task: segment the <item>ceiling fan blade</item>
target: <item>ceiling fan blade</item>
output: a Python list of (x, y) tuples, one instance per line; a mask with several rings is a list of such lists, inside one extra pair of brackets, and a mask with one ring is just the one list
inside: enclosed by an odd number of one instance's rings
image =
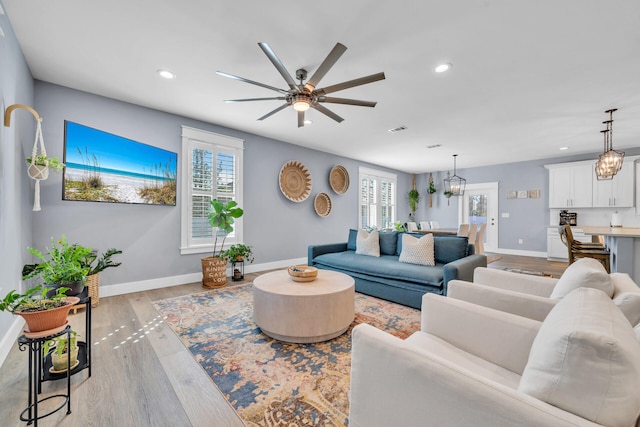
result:
[(261, 42), (258, 43), (260, 47), (270, 60), (285, 80), (291, 89), (295, 90), (299, 89), (296, 83), (286, 69), (281, 61), (267, 43)]
[(219, 71), (216, 71), (216, 74), (225, 77), (252, 84), (273, 90), (286, 95), (288, 93), (286, 90), (277, 88), (275, 87), (258, 82), (254, 81), (241, 77)]
[(376, 107), (377, 102), (358, 100), (342, 98), (329, 97), (321, 96), (317, 98), (318, 102), (322, 102), (340, 104), (360, 106), (369, 107)]
[(326, 74), (348, 48), (340, 43), (336, 43), (336, 44), (332, 50), (325, 59), (315, 72), (312, 77), (308, 80), (304, 87), (311, 92), (313, 91), (319, 82)]
[(340, 123), (344, 120), (344, 119), (331, 111), (325, 107), (321, 105), (316, 103), (311, 103), (311, 107), (324, 114), (336, 121)]
[(304, 120), (305, 112), (303, 111), (298, 111), (297, 114), (298, 124), (298, 128), (303, 127), (304, 127)]
[(232, 103), (241, 102), (254, 101), (258, 101), (279, 100), (284, 100), (287, 98), (285, 97), (270, 97), (268, 98), (259, 98), (239, 99), (226, 100), (223, 102)]
[(286, 103), (275, 109), (263, 116), (257, 119), (257, 120), (261, 121), (282, 110), (288, 107), (289, 105), (290, 104)]
[(385, 79), (384, 71), (376, 74), (356, 79), (341, 83), (316, 90), (315, 93), (318, 95), (323, 95), (358, 86), (366, 84)]

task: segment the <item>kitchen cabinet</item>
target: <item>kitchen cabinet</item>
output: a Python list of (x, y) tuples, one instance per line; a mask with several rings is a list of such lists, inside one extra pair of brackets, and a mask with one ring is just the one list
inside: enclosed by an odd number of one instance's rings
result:
[(594, 173), (593, 190), (593, 207), (619, 207), (621, 208), (634, 206), (634, 191), (635, 171), (634, 158), (628, 158), (624, 160), (622, 169), (610, 180), (598, 180)]
[(593, 179), (595, 162), (589, 161), (587, 162), (577, 162), (569, 164), (548, 165), (546, 166), (549, 170), (549, 208), (579, 208), (592, 207), (593, 203)]

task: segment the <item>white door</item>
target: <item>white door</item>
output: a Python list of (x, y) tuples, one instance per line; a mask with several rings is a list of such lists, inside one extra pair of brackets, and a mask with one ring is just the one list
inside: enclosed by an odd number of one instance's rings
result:
[(483, 223), (487, 224), (484, 241), (485, 251), (490, 252), (498, 248), (498, 182), (489, 182), (491, 183), (470, 184), (466, 185), (465, 193), (462, 197), (459, 204), (459, 223), (466, 223), (479, 225)]

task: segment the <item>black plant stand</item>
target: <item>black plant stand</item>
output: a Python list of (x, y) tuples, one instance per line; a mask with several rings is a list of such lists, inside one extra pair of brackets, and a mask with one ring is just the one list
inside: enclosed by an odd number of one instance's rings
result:
[[(86, 309), (85, 314), (85, 330), (86, 342), (77, 341), (76, 344), (79, 347), (77, 360), (79, 361), (78, 365), (71, 370), (71, 376), (85, 369), (88, 369), (88, 377), (91, 377), (91, 327), (92, 315), (91, 298), (88, 294), (88, 289), (86, 286), (81, 294), (77, 295), (80, 299), (79, 304), (85, 304)], [(58, 380), (66, 377), (66, 373), (51, 373), (50, 369), (52, 366), (51, 354), (45, 355), (40, 354), (41, 357), (44, 357), (40, 371), (38, 386), (38, 393), (41, 393), (41, 383), (45, 381)]]
[[(68, 358), (68, 364), (65, 376), (67, 380), (67, 390), (66, 394), (58, 394), (38, 400), (38, 396), (40, 389), (42, 366), (43, 362), (42, 355), (42, 348), (44, 343), (48, 340), (66, 334), (69, 343), (71, 339), (71, 329), (69, 325), (65, 329), (49, 336), (34, 338), (30, 338), (25, 335), (21, 335), (18, 339), (18, 344), (21, 351), (29, 350), (29, 369), (28, 400), (28, 406), (20, 415), (20, 420), (37, 426), (38, 420), (48, 416), (67, 406), (67, 414), (71, 414), (71, 389), (70, 380), (71, 376), (70, 369), (70, 358)], [(62, 404), (58, 407), (45, 414), (39, 415), (38, 410), (38, 404), (54, 398), (63, 398)]]

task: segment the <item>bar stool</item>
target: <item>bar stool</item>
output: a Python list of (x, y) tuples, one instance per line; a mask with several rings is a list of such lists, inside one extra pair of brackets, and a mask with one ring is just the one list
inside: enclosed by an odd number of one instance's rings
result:
[(569, 264), (572, 264), (577, 258), (593, 258), (601, 262), (608, 274), (610, 271), (610, 252), (602, 245), (598, 243), (587, 243), (574, 240), (570, 225), (564, 225), (559, 227), (559, 232), (561, 239), (568, 249)]

